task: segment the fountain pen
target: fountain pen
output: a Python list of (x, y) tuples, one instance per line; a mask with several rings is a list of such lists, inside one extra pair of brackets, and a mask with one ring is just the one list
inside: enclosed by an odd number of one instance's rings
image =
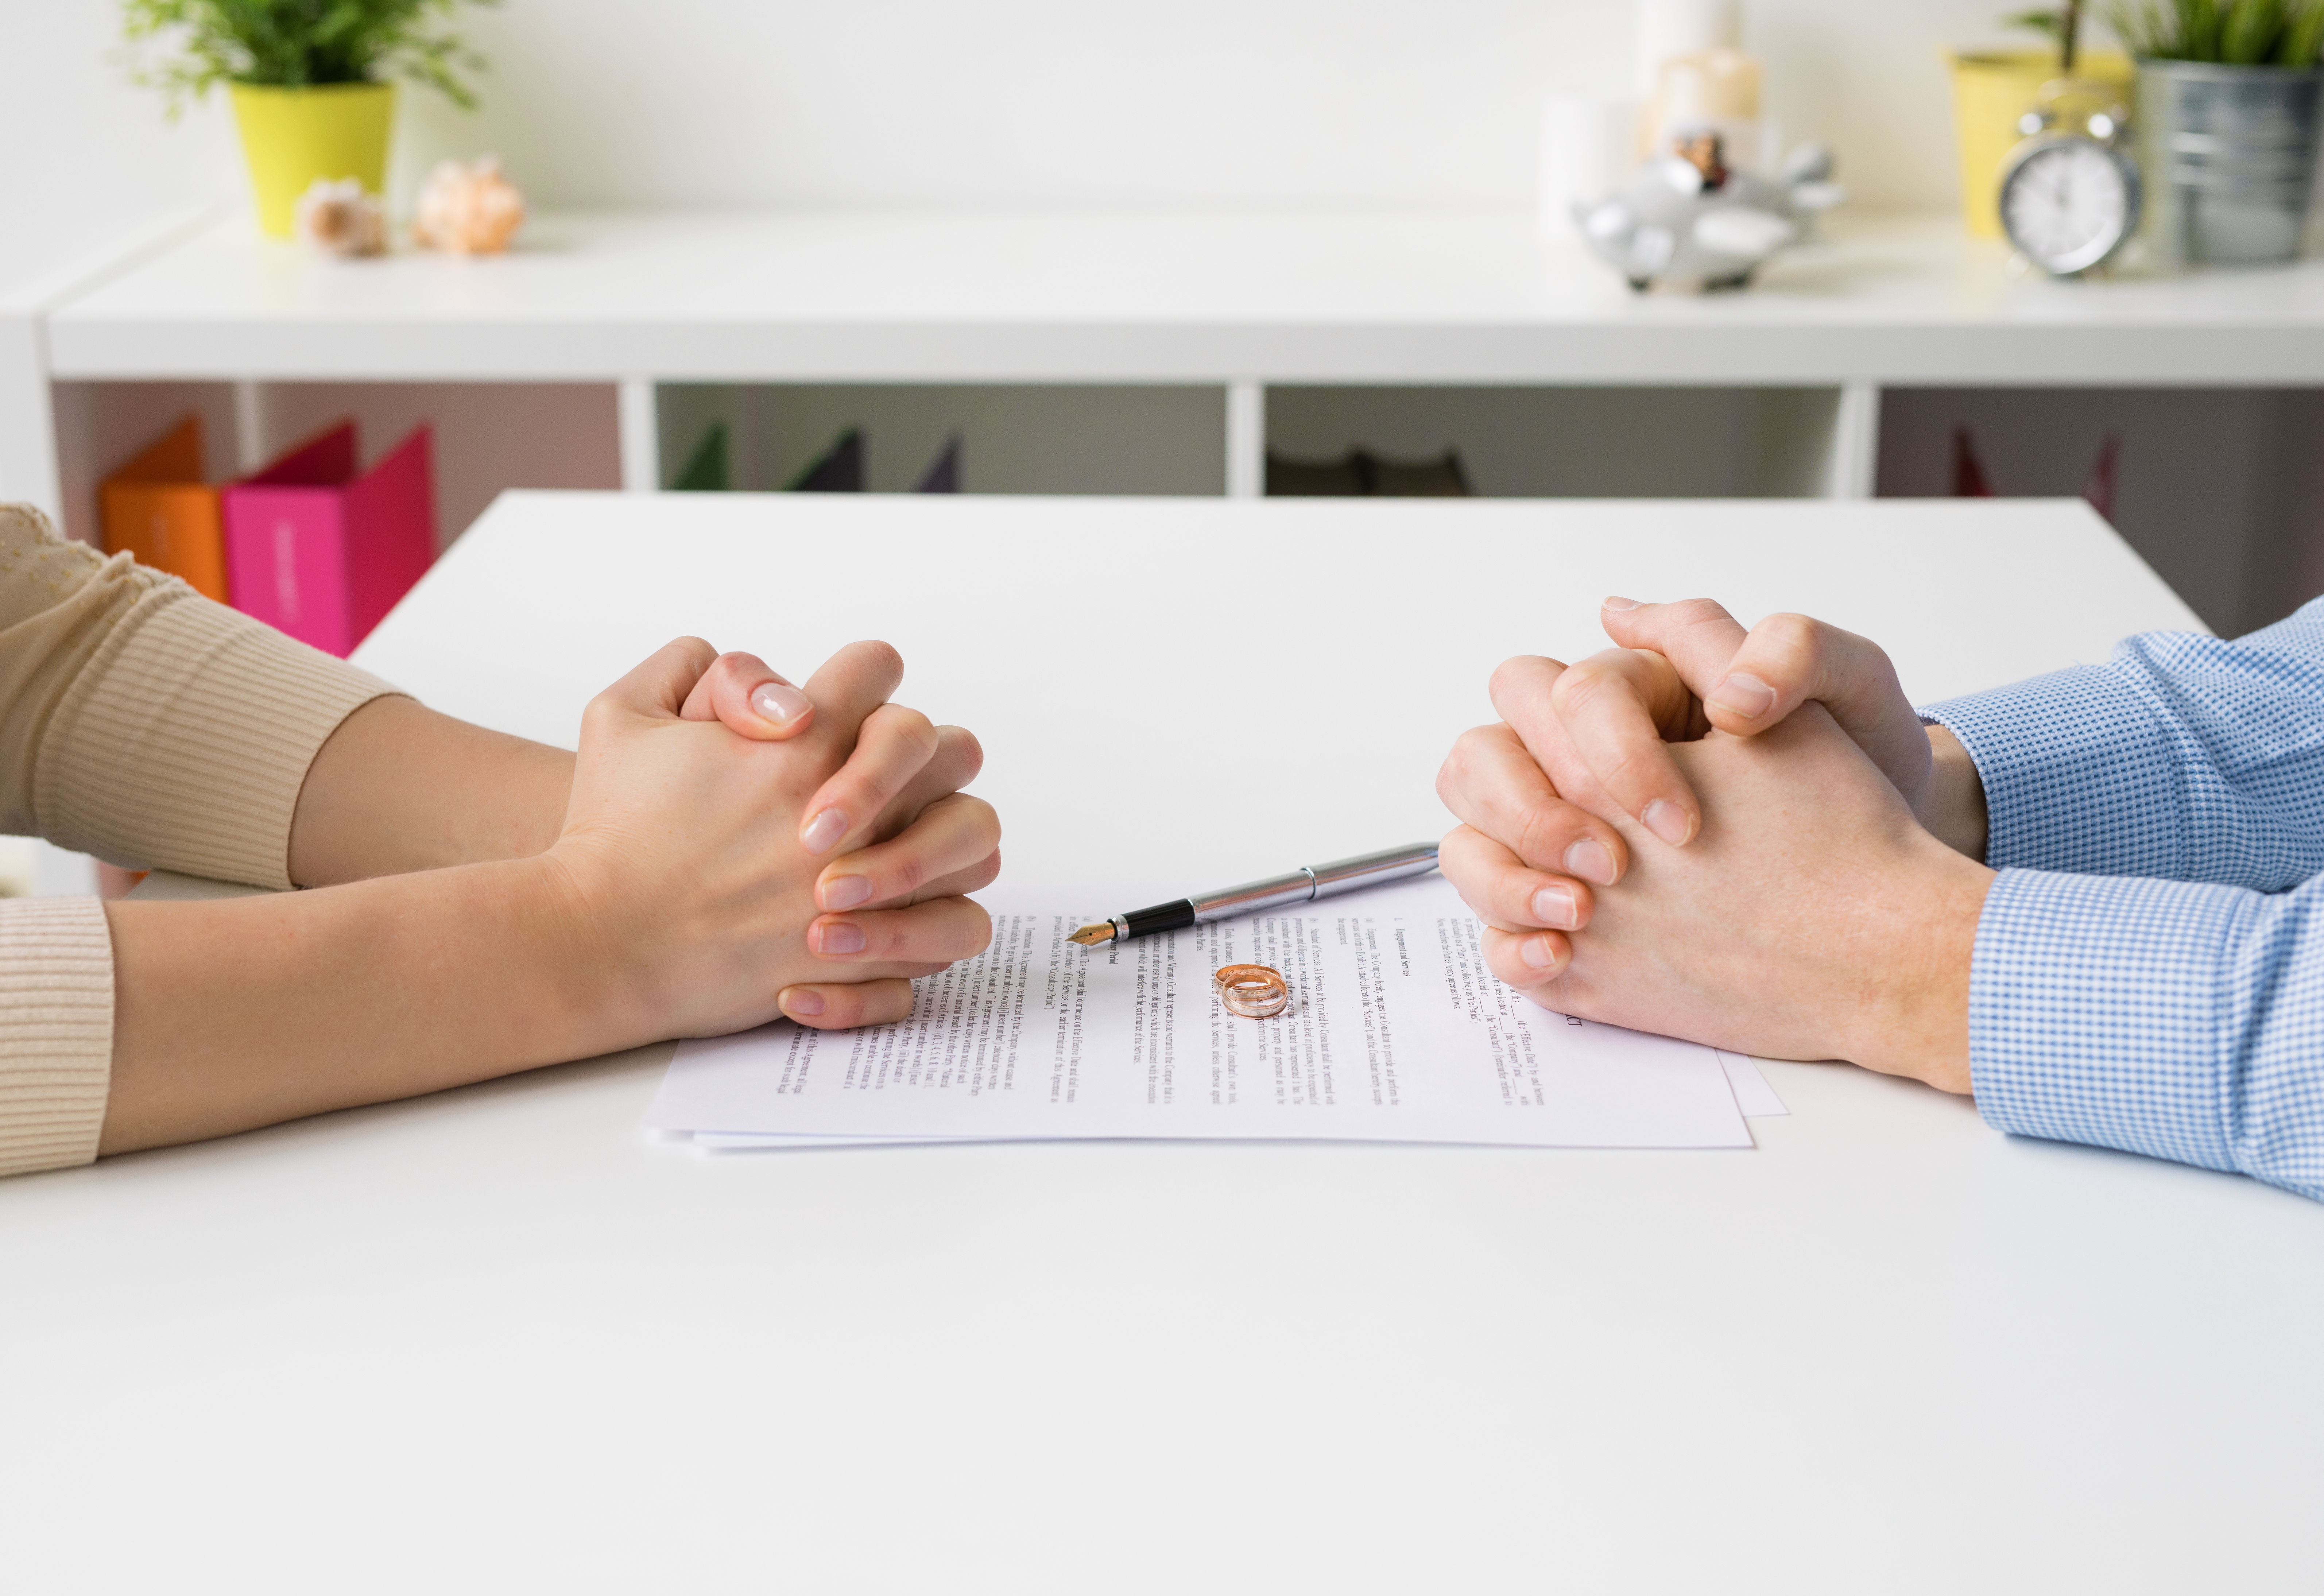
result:
[(1330, 897), (1425, 873), (1437, 866), (1438, 845), (1434, 842), (1384, 850), (1124, 913), (1080, 928), (1069, 940), (1089, 947)]

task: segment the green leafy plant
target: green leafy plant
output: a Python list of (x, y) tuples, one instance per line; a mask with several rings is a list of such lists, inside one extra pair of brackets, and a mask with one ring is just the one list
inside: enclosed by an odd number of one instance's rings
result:
[(465, 109), (478, 104), (466, 78), (486, 65), (449, 27), (449, 18), (465, 5), (496, 5), (499, 0), (124, 0), (124, 28), (135, 79), (164, 92), (172, 116), (219, 83), (291, 87), (372, 82), (395, 76), (432, 86)]
[(2121, 0), (2108, 10), (2108, 22), (2137, 56), (2146, 59), (2228, 64), (2314, 68), (2324, 52), (2324, 0)]

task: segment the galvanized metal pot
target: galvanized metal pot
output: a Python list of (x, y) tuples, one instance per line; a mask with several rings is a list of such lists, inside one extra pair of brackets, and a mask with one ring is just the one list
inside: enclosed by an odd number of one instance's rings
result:
[(2324, 69), (2144, 60), (2139, 63), (2136, 137), (2145, 180), (2148, 240), (2163, 261), (2177, 263), (2254, 263), (2290, 260), (2298, 253), (2315, 175), (2320, 107), (2324, 107)]

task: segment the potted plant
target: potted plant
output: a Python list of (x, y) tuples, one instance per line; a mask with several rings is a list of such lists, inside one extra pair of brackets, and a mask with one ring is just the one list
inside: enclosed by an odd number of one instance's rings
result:
[(2116, 5), (2108, 19), (2138, 57), (2136, 132), (2147, 198), (2146, 232), (2150, 244), (2165, 262), (2260, 262), (2292, 259), (2299, 252), (2316, 164), (2319, 102), (2324, 97), (2324, 0), (2139, 0)]
[[(374, 194), (383, 191), (394, 103), (394, 77), (428, 84), (467, 109), (477, 104), (465, 77), (484, 64), (447, 26), (448, 17), (464, 4), (496, 4), (498, 0), (125, 0), (125, 31), (133, 50), (141, 52), (138, 79), (165, 91), (172, 115), (218, 83), (228, 84), (256, 198), (261, 227), (271, 235), (290, 235), (296, 202), (314, 180), (355, 179)], [(149, 48), (166, 51), (156, 60), (142, 57)]]
[(2042, 88), (2058, 78), (2072, 77), (2119, 87), (2126, 98), (2134, 78), (2134, 64), (2126, 53), (2083, 50), (2080, 39), (2082, 5), (2075, 0), (2057, 9), (2029, 12), (2006, 19), (2005, 26), (2048, 34), (2054, 42), (2050, 49), (2018, 51), (1961, 51), (1950, 54), (1963, 221), (1970, 235), (1998, 239), (2003, 235), (1998, 207), (1998, 178), (2007, 156), (2024, 136), (2020, 120), (2035, 106)]

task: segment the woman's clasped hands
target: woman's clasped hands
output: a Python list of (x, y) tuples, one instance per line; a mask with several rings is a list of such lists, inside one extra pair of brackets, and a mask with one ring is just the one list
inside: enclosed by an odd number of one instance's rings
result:
[(797, 687), (756, 659), (687, 637), (661, 649), (589, 703), (576, 756), (462, 724), (400, 697), (377, 698), (345, 721), (310, 768), (291, 830), (291, 868), (319, 890), (246, 899), (107, 905), (118, 988), (110, 1085), (100, 1150), (111, 1153), (212, 1137), (676, 1038), (722, 1035), (788, 1015), (807, 1027), (839, 1028), (904, 1019), (912, 1010), (910, 980), (983, 951), (991, 937), (986, 913), (964, 896), (998, 875), (1000, 824), (991, 806), (961, 791), (982, 764), (975, 739), (890, 701), (903, 664), (885, 643), (852, 643)]
[(669, 643), (592, 701), (586, 713), (564, 827), (540, 861), (586, 1005), (603, 1028), (602, 1046), (730, 1032), (786, 1015), (807, 1027), (838, 1028), (897, 1020), (911, 1011), (911, 980), (981, 952), (991, 939), (988, 916), (965, 896), (998, 874), (1000, 823), (991, 805), (958, 790), (977, 775), (982, 756), (973, 736), (887, 700), (902, 678), (902, 660), (886, 643), (859, 642), (843, 649), (798, 688), (750, 654), (721, 654), (690, 637)]

